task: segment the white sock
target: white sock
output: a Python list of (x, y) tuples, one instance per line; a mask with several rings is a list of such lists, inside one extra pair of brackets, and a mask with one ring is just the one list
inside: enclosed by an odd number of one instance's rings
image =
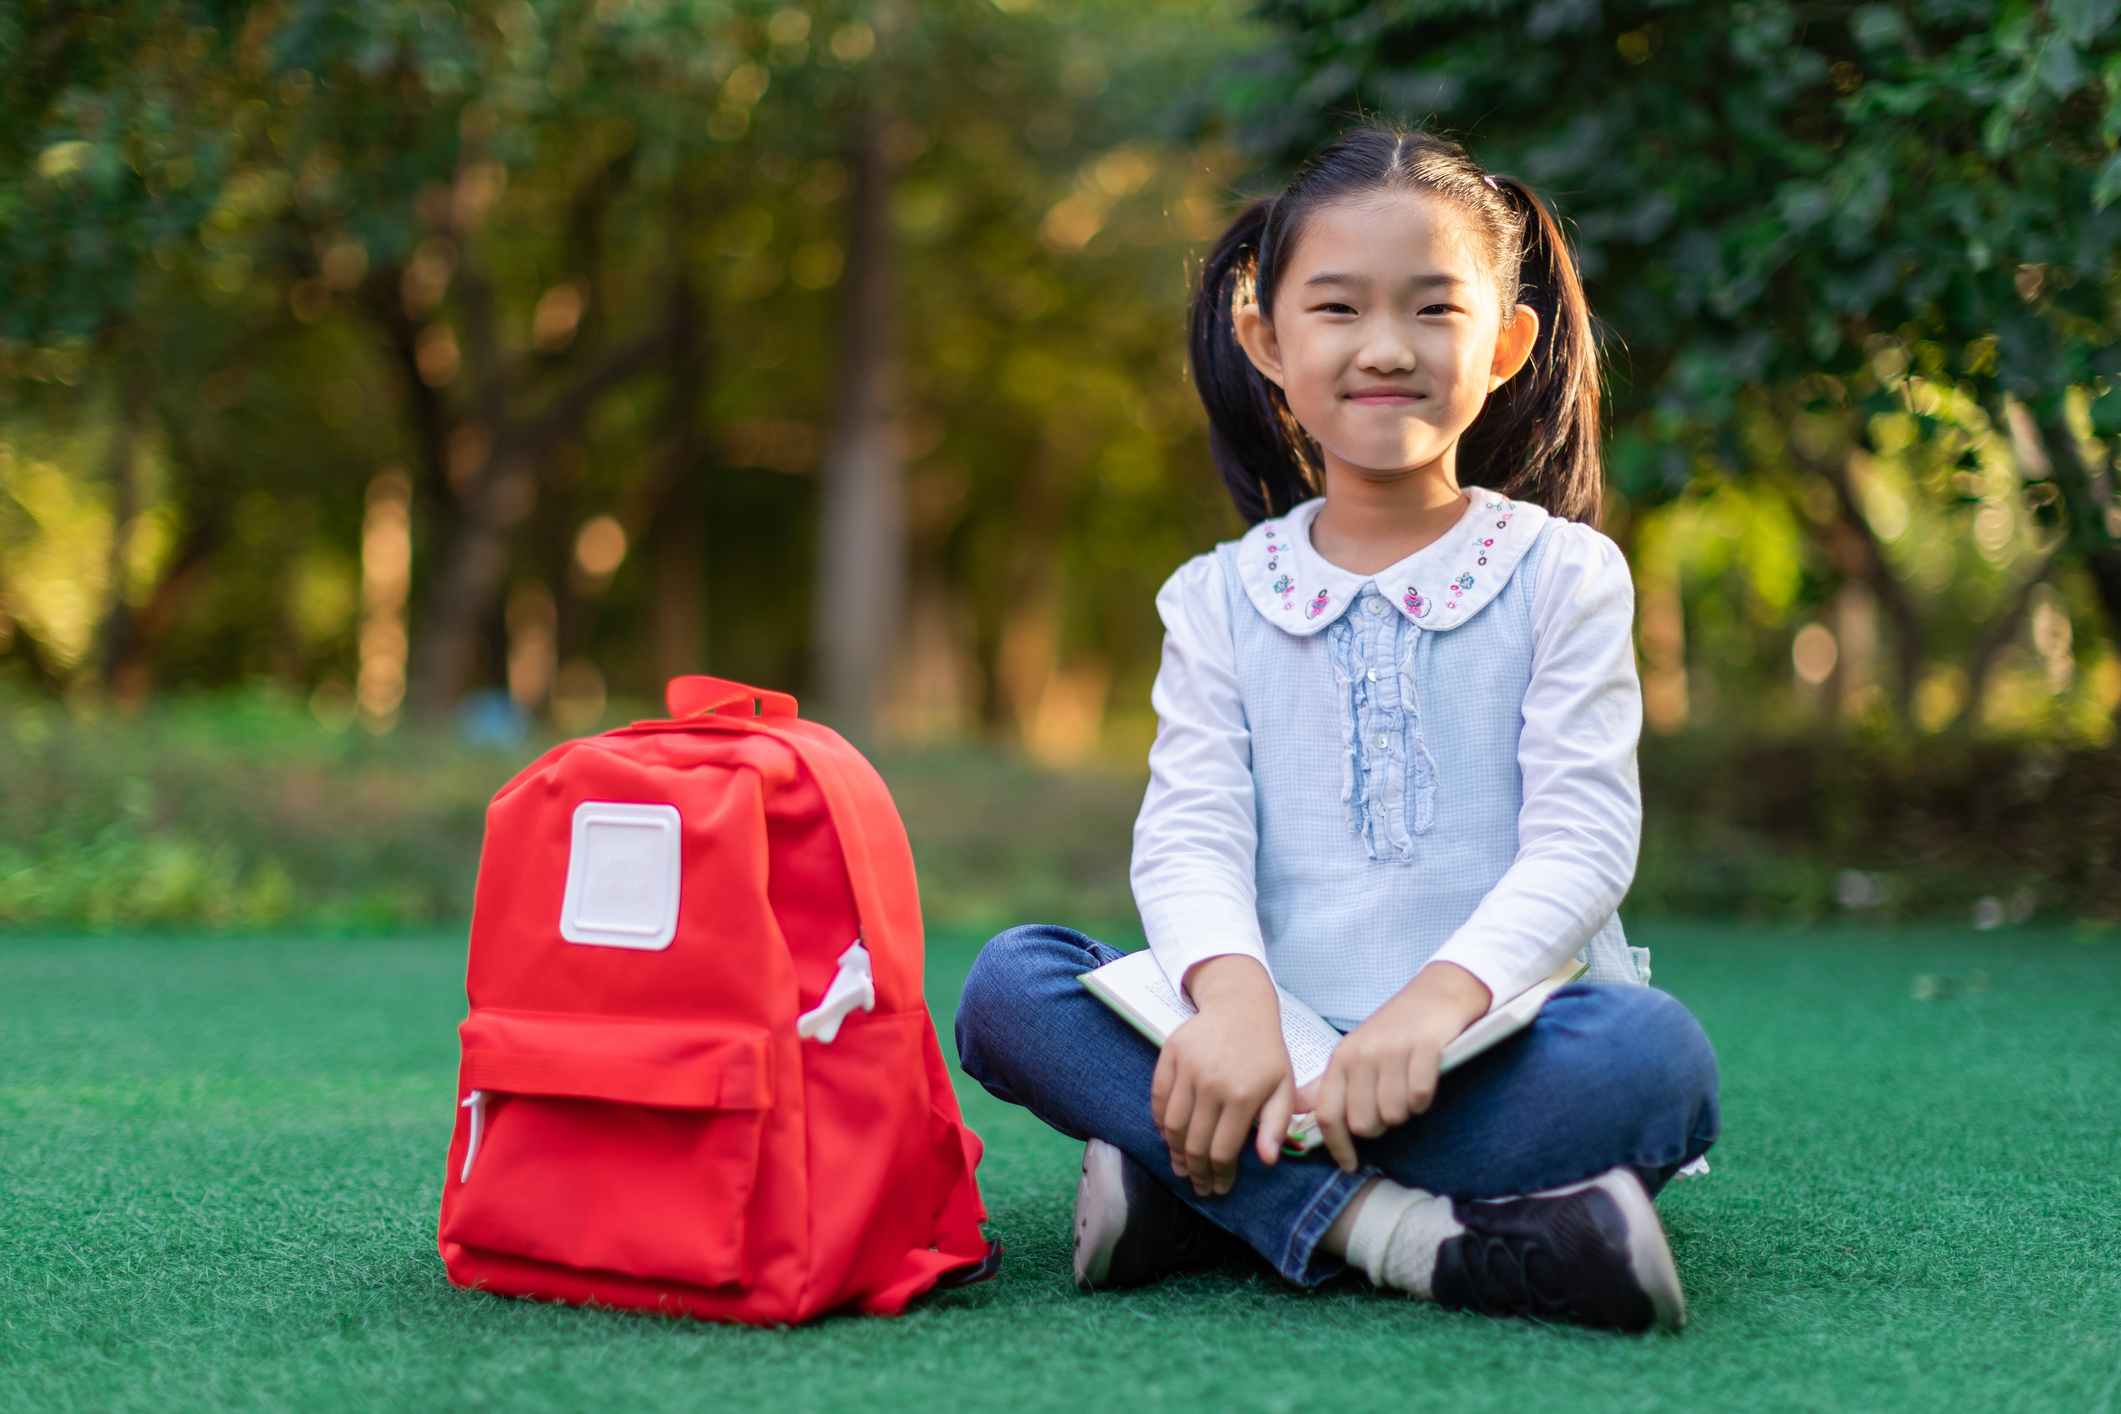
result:
[(1433, 1298), (1432, 1279), (1438, 1251), (1443, 1242), (1465, 1231), (1453, 1216), (1451, 1199), (1379, 1179), (1368, 1193), (1349, 1230), (1346, 1258), (1376, 1285), (1393, 1287), (1423, 1298)]

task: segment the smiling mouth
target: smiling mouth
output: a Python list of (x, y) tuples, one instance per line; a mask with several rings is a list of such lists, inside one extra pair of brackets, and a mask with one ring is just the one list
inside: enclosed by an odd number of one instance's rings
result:
[(1349, 401), (1361, 404), (1382, 405), (1408, 404), (1421, 400), (1422, 395), (1411, 390), (1392, 388), (1374, 388), (1355, 391), (1347, 395)]

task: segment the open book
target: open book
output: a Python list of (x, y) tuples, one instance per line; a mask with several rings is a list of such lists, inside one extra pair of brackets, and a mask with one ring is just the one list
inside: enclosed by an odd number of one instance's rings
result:
[[(1151, 951), (1144, 949), (1079, 976), (1084, 987), (1159, 1048), (1176, 1028), (1196, 1013), (1197, 1008), (1172, 984)], [(1550, 992), (1579, 978), (1589, 964), (1572, 958), (1553, 973), (1514, 998), (1493, 1006), (1443, 1048), (1438, 1072), (1448, 1072), (1530, 1025)], [(1322, 1076), (1341, 1034), (1303, 1002), (1277, 985), (1283, 1034), (1298, 1089)], [(1324, 1139), (1313, 1115), (1304, 1112), (1291, 1118), (1285, 1151), (1301, 1153), (1316, 1148)]]

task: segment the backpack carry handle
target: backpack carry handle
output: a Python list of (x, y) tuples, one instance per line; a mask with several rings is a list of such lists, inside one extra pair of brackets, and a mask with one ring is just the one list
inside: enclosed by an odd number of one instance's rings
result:
[(681, 719), (715, 713), (720, 709), (741, 703), (749, 707), (756, 703), (756, 712), (743, 712), (739, 716), (796, 717), (797, 700), (790, 694), (753, 687), (729, 680), (703, 675), (687, 675), (674, 678), (668, 684), (666, 700), (672, 718)]

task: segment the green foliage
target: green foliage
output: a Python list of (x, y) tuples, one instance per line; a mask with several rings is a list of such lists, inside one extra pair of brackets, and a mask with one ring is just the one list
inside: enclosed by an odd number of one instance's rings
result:
[[(80, 719), (40, 699), (13, 693), (0, 702), (0, 930), (82, 925), (101, 931), (143, 927), (293, 928), (332, 934), (460, 924), (470, 913), (487, 800), (545, 741), (495, 754), (440, 733), (329, 731), (297, 704), (266, 691), (244, 696), (180, 696), (129, 715)], [(925, 916), (932, 927), (993, 931), (1035, 917), (1128, 935), (1138, 930), (1126, 880), (1130, 825), (1142, 788), (1132, 776), (1049, 773), (998, 755), (960, 750), (888, 755), (879, 759), (915, 845)]]
[[(36, 698), (7, 698), (0, 726), (0, 927), (290, 927), (337, 934), (458, 923), (469, 915), (487, 799), (542, 743), (497, 755), (439, 734), (332, 732), (288, 700), (267, 692), (242, 698), (180, 697), (132, 715), (81, 720)], [(1966, 918), (1977, 899), (1994, 896), (2021, 917), (2121, 917), (2121, 778), (2113, 752), (1957, 738), (1915, 746), (1898, 737), (1697, 732), (1646, 741), (1642, 760), (1648, 819), (1640, 873), (1625, 908), (1630, 920), (1718, 915), (1809, 922), (1845, 912), (1836, 895), (1846, 869), (1880, 877), (1891, 895), (1855, 918)], [(1117, 938), (1138, 935), (1127, 877), (1131, 827), (1142, 789), (1137, 775), (1048, 771), (991, 751), (950, 748), (878, 756), (912, 840), (930, 927), (986, 934), (1025, 920), (1059, 922)]]
[[(1642, 512), (1744, 478), (1794, 506), (1805, 588), (1745, 652), (1756, 667), (1703, 661), (1736, 695), (1755, 695), (1782, 676), (1793, 619), (1855, 581), (1886, 616), (1895, 712), (1909, 726), (1983, 717), (1981, 692), (2000, 645), (2023, 633), (2024, 589), (2054, 574), (2121, 624), (2121, 557), (2106, 479), (2121, 363), (2121, 203), (2121, 32), (2113, 5), (1941, 0), (1809, 8), (1776, 2), (1596, 0), (1268, 0), (1259, 11), (1284, 40), (1223, 86), (1223, 102), (1253, 144), (1292, 163), (1359, 110), (1430, 120), (1464, 135), (1483, 161), (1547, 191), (1575, 230), (1592, 307), (1609, 329), (1614, 421), (1610, 476), (1628, 501), (1613, 523), (1623, 540), (1656, 523)], [(1747, 595), (1698, 582), (1685, 586), (1690, 627), (1743, 616)], [(1970, 549), (1963, 582), (1941, 571), (1947, 545)], [(1917, 701), (1942, 672), (1971, 690)], [(1901, 515), (1875, 514), (1899, 494)]]
[[(2117, 324), (2113, 285), (2121, 212), (2110, 205), (2121, 170), (2121, 33), (2110, 5), (2058, 7), (1945, 0), (1807, 11), (1785, 4), (1464, 3), (1460, 0), (1383, 4), (1291, 0), (1262, 7), (1291, 42), (1232, 96), (1261, 141), (1293, 158), (1332, 131), (1339, 115), (1359, 106), (1438, 119), (1465, 129), (1485, 160), (1552, 192), (1574, 224), (1596, 311), (1614, 328), (1623, 425), (1666, 444), (1728, 428), (1741, 390), (1865, 366), (1874, 336), (1941, 342), (1952, 370), (2040, 400), (2108, 372)], [(1686, 478), (1687, 464), (1621, 457), (1631, 495)]]
[(292, 705), (261, 697), (175, 701), (128, 718), (82, 721), (36, 699), (8, 699), (0, 724), (0, 929), (33, 925), (265, 927), (288, 924), (334, 933), (395, 929), (465, 917), (468, 911), (486, 803), (516, 763), (449, 742), (407, 734), (383, 740), (328, 732)]
[[(296, 691), (357, 674), (351, 617), (295, 612), (301, 585), (341, 599), (358, 562), (363, 490), (382, 467), (408, 467), (414, 491), (415, 645), (434, 631), (453, 565), (483, 525), (505, 545), (504, 588), (543, 587), (556, 601), (560, 656), (598, 663), (614, 689), (649, 695), (660, 685), (656, 622), (674, 593), (705, 607), (710, 665), (730, 675), (802, 687), (811, 612), (813, 471), (832, 428), (853, 123), (880, 111), (897, 184), (890, 224), (901, 288), (898, 440), (908, 457), (916, 600), (943, 629), (939, 679), (958, 683), (934, 729), (1028, 716), (1063, 666), (1142, 699), (1155, 649), (1154, 584), (1225, 523), (1178, 360), (1179, 251), (1210, 228), (1230, 157), (1176, 142), (1171, 97), (1249, 34), (1212, 3), (1150, 11), (1094, 0), (1059, 7), (778, 5), (741, 0), (539, 0), (537, 4), (305, 6), (142, 4), (110, 17), (36, 6), (0, 20), (0, 436), (21, 472), (59, 468), (140, 572), (123, 585), (92, 563), (59, 584), (19, 569), (57, 535), (0, 498), (0, 611), (0, 643), (44, 686), (222, 685), (266, 673)], [(607, 513), (629, 532), (617, 573), (587, 576), (572, 562), (577, 531)], [(480, 607), (471, 682), (503, 679), (502, 604)], [(689, 586), (662, 568), (688, 532), (704, 545), (704, 568)], [(91, 627), (59, 625), (47, 604), (87, 601)]]
[[(1648, 744), (1642, 759), (1647, 815), (1641, 864), (1626, 907), (1630, 917), (1741, 917), (1815, 921), (1853, 908), (1861, 918), (1969, 917), (1983, 897), (1995, 900), (1996, 917), (2121, 917), (2121, 758), (2111, 751), (1949, 740), (1915, 744), (1893, 737), (1753, 739), (1694, 734)], [(1844, 898), (1845, 872), (1865, 874), (1869, 885)]]

